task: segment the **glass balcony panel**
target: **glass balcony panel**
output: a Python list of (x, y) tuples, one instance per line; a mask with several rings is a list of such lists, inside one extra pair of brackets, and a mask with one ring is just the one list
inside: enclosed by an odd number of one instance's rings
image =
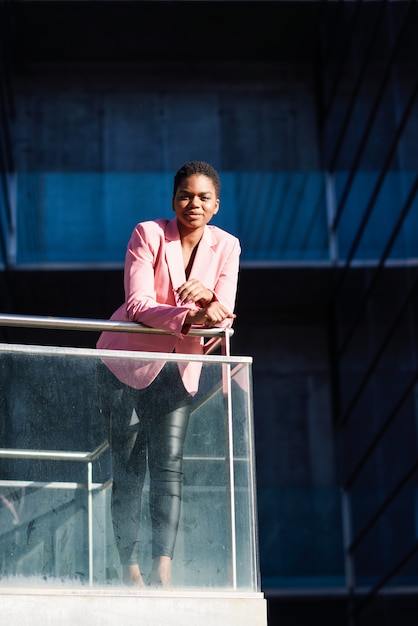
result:
[[(107, 434), (99, 400), (97, 371), (104, 353), (97, 350), (0, 344), (1, 425), (0, 476), (0, 585), (66, 586), (118, 586), (122, 584), (120, 560), (115, 544), (110, 509), (113, 470)], [(192, 410), (185, 442), (183, 471), (184, 477), (180, 523), (172, 566), (172, 586), (178, 588), (202, 588), (259, 591), (259, 582), (254, 480), (251, 381), (251, 358), (219, 356), (191, 357), (203, 363), (199, 390), (192, 400)], [(149, 478), (147, 474), (142, 497), (140, 561), (145, 577), (151, 571), (151, 526), (149, 510)], [(142, 353), (141, 360), (185, 360), (185, 356)], [(138, 353), (119, 353), (110, 357), (125, 365), (138, 360)]]

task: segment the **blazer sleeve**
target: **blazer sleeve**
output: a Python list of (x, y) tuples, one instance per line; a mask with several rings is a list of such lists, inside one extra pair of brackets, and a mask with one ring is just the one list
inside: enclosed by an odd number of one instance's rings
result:
[[(213, 291), (215, 299), (225, 306), (230, 312), (234, 312), (235, 307), (237, 290), (239, 267), (239, 261), (241, 250), (239, 240), (235, 237), (231, 237), (232, 245), (229, 246), (229, 252), (226, 256)], [(216, 325), (222, 327), (229, 327), (233, 324), (233, 319), (228, 319)]]
[(169, 291), (169, 280), (168, 267), (165, 272), (160, 266), (158, 271), (156, 265), (161, 265), (161, 249), (163, 245), (164, 232), (154, 223), (143, 223), (136, 226), (128, 243), (125, 261), (124, 280), (127, 318), (131, 321), (140, 323), (173, 333), (178, 336), (183, 336), (182, 328), (189, 309), (185, 307), (176, 306), (173, 295), (173, 303), (157, 301), (157, 285), (163, 291)]

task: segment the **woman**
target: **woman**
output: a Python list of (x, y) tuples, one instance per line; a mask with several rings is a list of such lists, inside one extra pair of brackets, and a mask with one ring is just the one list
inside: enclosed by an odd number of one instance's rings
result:
[[(127, 247), (124, 275), (125, 302), (110, 319), (141, 323), (171, 333), (166, 335), (114, 332), (102, 332), (97, 345), (101, 349), (152, 351), (203, 354), (202, 338), (188, 336), (191, 325), (228, 327), (233, 323), (240, 250), (239, 241), (232, 235), (208, 223), (219, 210), (220, 179), (216, 170), (206, 162), (192, 161), (182, 166), (175, 175), (172, 202), (175, 217), (171, 220), (161, 219), (140, 223), (135, 228)], [(153, 562), (148, 584), (168, 586), (170, 582), (170, 571), (180, 514), (183, 449), (189, 419), (191, 399), (198, 389), (201, 363), (132, 362), (110, 359), (100, 370), (102, 411), (107, 422), (113, 461), (112, 518), (125, 584), (144, 585), (138, 558), (141, 498), (147, 457), (150, 476), (150, 510), (152, 526), (152, 552)]]

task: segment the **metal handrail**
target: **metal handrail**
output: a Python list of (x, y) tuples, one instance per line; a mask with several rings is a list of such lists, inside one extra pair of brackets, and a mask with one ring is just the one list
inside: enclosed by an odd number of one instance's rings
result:
[[(174, 335), (172, 332), (150, 327), (140, 323), (98, 319), (80, 318), (72, 318), (48, 316), (14, 315), (16, 314), (0, 314), (0, 326), (34, 328), (41, 328), (55, 330), (107, 331), (116, 332), (134, 332), (146, 334), (169, 335)], [(202, 327), (203, 328), (193, 327), (189, 330), (188, 335), (194, 337), (203, 337), (208, 339), (203, 348), (204, 354), (211, 354), (221, 343), (223, 348), (223, 352), (226, 356), (230, 356), (230, 339), (234, 332), (232, 328), (210, 327), (212, 328)]]
[(45, 450), (0, 448), (0, 458), (24, 459), (43, 460), (83, 461), (87, 463), (94, 461), (102, 455), (109, 447), (109, 443), (105, 440), (94, 450), (90, 452), (79, 451)]
[[(109, 320), (78, 318), (71, 318), (47, 316), (37, 316), (4, 314), (0, 314), (0, 326), (43, 328), (71, 330), (99, 331), (134, 332), (149, 334), (157, 334), (172, 335), (171, 331), (166, 331), (154, 328), (135, 322), (126, 322)], [(188, 334), (191, 336), (210, 337), (222, 337), (226, 334), (233, 335), (233, 329), (229, 328), (217, 328), (219, 327), (205, 328), (191, 328)]]

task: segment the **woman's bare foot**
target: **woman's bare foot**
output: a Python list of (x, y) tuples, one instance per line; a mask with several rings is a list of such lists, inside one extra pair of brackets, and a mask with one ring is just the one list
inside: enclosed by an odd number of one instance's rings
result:
[(154, 558), (151, 573), (148, 579), (148, 584), (152, 586), (170, 587), (171, 571), (171, 558), (167, 556), (161, 556)]
[(130, 565), (122, 566), (123, 579), (123, 583), (130, 586), (141, 587), (145, 586), (140, 570), (139, 565), (133, 564), (135, 565)]

